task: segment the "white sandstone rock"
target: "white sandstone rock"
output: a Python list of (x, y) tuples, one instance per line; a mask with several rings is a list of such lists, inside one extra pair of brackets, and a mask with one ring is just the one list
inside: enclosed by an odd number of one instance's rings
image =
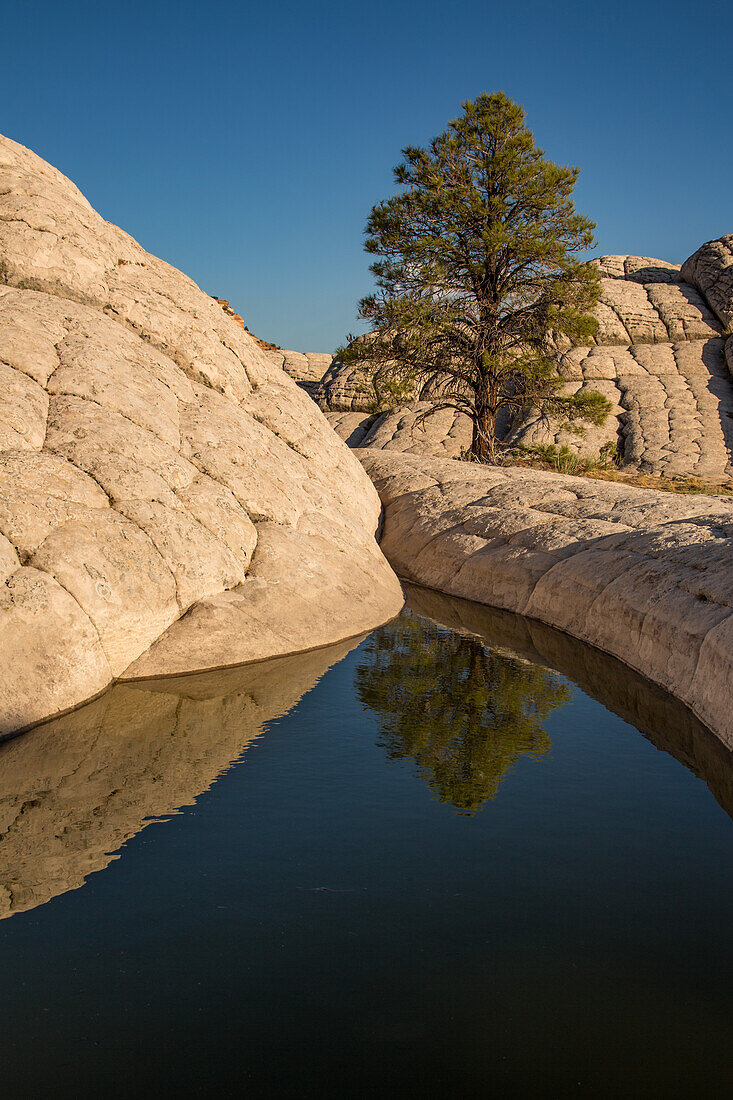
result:
[[(0, 591), (0, 735), (78, 705), (144, 659), (145, 676), (166, 674), (166, 646), (145, 652), (175, 628), (175, 669), (181, 671), (229, 665), (331, 643), (369, 629), (396, 613), (403, 601), (398, 583), (375, 544), (380, 500), (359, 464), (330, 429), (323, 415), (271, 355), (189, 278), (145, 251), (126, 233), (101, 219), (71, 182), (27, 149), (0, 137), (0, 562), (5, 586)], [(226, 595), (226, 635), (209, 636), (197, 627), (196, 607)], [(305, 357), (314, 375), (330, 356)]]

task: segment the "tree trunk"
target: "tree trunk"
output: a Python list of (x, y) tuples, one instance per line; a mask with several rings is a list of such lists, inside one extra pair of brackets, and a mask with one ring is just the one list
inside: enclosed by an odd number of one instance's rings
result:
[(496, 456), (496, 432), (495, 427), (496, 413), (490, 406), (489, 401), (488, 388), (481, 387), (475, 391), (471, 453), (474, 460), (489, 463), (495, 462)]

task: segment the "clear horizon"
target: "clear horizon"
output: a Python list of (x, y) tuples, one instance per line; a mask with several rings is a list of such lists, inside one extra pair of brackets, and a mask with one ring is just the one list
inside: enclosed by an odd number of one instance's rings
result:
[(502, 5), (461, 0), (450, 9), (437, 3), (375, 0), (366, 10), (324, 1), (307, 7), (293, 3), (129, 3), (122, 9), (100, 11), (94, 4), (33, 1), (3, 10), (6, 45), (0, 132), (29, 147), (70, 177), (105, 218), (121, 226), (149, 250), (186, 272), (207, 292), (227, 299), (255, 334), (297, 351), (329, 351), (355, 330), (357, 301), (373, 286), (362, 233), (370, 207), (393, 191), (392, 170), (405, 144), (425, 144), (460, 112), (460, 102), (499, 88), (523, 105), (537, 142), (551, 159), (581, 167), (575, 205), (597, 223), (598, 254), (630, 253), (681, 262), (703, 242), (733, 230), (730, 194), (733, 158), (724, 127), (733, 99), (733, 73), (722, 48), (733, 32), (733, 8), (720, 2), (706, 5), (707, 20), (682, 2), (614, 3), (597, 12), (573, 0), (559, 10), (538, 0), (520, 0), (508, 12)]

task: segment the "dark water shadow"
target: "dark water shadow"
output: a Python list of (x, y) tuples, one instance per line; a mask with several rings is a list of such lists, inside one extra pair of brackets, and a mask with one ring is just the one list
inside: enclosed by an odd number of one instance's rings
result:
[(153, 820), (167, 816), (190, 804), (236, 761), (268, 722), (288, 712), (325, 672), (361, 642), (360, 637), (330, 647), (223, 671), (118, 685), (84, 707), (35, 728), (0, 746), (0, 918), (31, 909), (83, 884), (88, 875), (107, 866), (121, 846)]
[(706, 783), (719, 805), (733, 818), (733, 752), (724, 744), (681, 702), (616, 659), (553, 628), (508, 612), (452, 597), (404, 582), (407, 607), (418, 615), (429, 618), (453, 631), (465, 633), (510, 656), (555, 670), (575, 683), (582, 691), (638, 730), (657, 748), (670, 754)]

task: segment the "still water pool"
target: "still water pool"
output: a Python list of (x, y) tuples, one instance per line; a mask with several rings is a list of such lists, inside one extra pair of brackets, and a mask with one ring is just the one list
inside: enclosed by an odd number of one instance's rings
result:
[(730, 754), (677, 703), (618, 664), (548, 629), (486, 609), (411, 589), (410, 610), (363, 641), (244, 669), (117, 688), (87, 707), (0, 748), (0, 1059), (5, 1097), (329, 1096), (724, 1097), (731, 1091), (731, 993), (733, 973), (733, 767)]

